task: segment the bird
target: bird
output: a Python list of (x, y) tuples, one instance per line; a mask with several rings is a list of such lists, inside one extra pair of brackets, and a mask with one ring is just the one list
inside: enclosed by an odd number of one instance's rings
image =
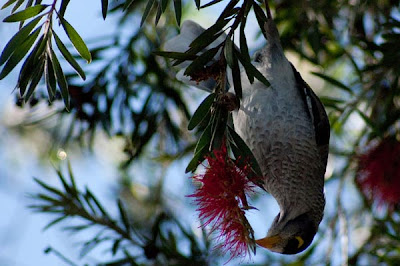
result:
[[(324, 186), (324, 180), (329, 150), (330, 128), (329, 120), (322, 102), (285, 56), (277, 27), (267, 5), (267, 19), (264, 25), (264, 31), (267, 41), (265, 46), (256, 52), (252, 63), (269, 82), (270, 87), (257, 80), (250, 84), (245, 72), (241, 70), (242, 94), (239, 106), (232, 111), (233, 124), (236, 132), (245, 142), (254, 155), (261, 169), (264, 181), (263, 188), (277, 200), (280, 210), (273, 221), (267, 233), (266, 237), (256, 240), (256, 244), (273, 252), (284, 254), (296, 254), (306, 249), (312, 242), (322, 219), (325, 205)], [(183, 22), (180, 34), (165, 43), (164, 49), (168, 51), (185, 52), (188, 48), (190, 43), (205, 30), (195, 22), (188, 20)], [(204, 90), (211, 91), (215, 85), (215, 81), (211, 79), (199, 82), (193, 81), (183, 74), (186, 65), (182, 64), (182, 70), (178, 72), (178, 78)], [(225, 39), (226, 35), (222, 35), (207, 48), (208, 50)], [(234, 94), (233, 84), (227, 93)]]

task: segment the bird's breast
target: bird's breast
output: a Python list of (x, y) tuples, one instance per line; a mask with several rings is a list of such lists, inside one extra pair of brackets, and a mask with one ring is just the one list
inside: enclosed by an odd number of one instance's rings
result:
[(265, 189), (276, 198), (282, 210), (286, 206), (293, 206), (312, 197), (323, 197), (323, 176), (324, 168), (321, 164), (317, 149), (313, 127), (310, 117), (306, 113), (300, 96), (296, 96), (296, 90), (283, 87), (282, 91), (271, 87), (267, 88), (259, 84), (253, 85), (252, 90), (245, 90), (245, 85), (239, 110), (233, 112), (233, 120), (235, 129), (252, 151), (259, 164), (265, 179)]

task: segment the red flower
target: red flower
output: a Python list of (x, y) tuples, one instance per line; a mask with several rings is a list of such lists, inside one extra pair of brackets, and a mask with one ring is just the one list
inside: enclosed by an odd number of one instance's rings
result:
[(362, 191), (367, 198), (374, 201), (379, 205), (386, 204), (391, 209), (400, 203), (400, 142), (393, 138), (386, 138), (359, 158), (359, 167), (357, 175), (357, 182)]
[(198, 205), (199, 216), (204, 222), (203, 227), (211, 224), (211, 231), (218, 230), (220, 233), (219, 240), (223, 240), (223, 244), (218, 246), (231, 253), (231, 258), (238, 256), (243, 256), (250, 254), (250, 250), (255, 248), (254, 242), (253, 231), (245, 216), (244, 210), (250, 209), (247, 202), (246, 194), (253, 191), (254, 187), (247, 177), (250, 173), (251, 169), (248, 164), (236, 165), (234, 161), (228, 157), (226, 147), (224, 147), (220, 150), (215, 150), (212, 155), (206, 158), (209, 165), (204, 174), (194, 176), (194, 179), (203, 183), (197, 190), (195, 194), (189, 195), (191, 197), (196, 197), (195, 201)]

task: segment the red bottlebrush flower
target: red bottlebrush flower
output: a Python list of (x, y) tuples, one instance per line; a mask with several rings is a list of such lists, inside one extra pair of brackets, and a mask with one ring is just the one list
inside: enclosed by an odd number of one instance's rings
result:
[(226, 146), (219, 150), (214, 150), (213, 155), (206, 158), (209, 164), (204, 174), (194, 176), (194, 179), (202, 183), (195, 193), (188, 197), (195, 197), (195, 201), (198, 205), (199, 216), (204, 222), (203, 227), (211, 224), (211, 231), (219, 230), (220, 234), (217, 240), (223, 240), (223, 244), (218, 246), (231, 253), (231, 258), (238, 256), (244, 256), (250, 253), (251, 249), (255, 249), (253, 231), (245, 216), (244, 210), (252, 208), (247, 204), (246, 194), (253, 191), (254, 186), (247, 177), (251, 173), (251, 168), (248, 164), (238, 165), (228, 156)]
[(374, 201), (379, 205), (386, 204), (391, 209), (400, 203), (400, 142), (393, 138), (386, 138), (374, 147), (359, 157), (359, 165), (357, 175), (357, 183), (366, 197), (370, 200)]

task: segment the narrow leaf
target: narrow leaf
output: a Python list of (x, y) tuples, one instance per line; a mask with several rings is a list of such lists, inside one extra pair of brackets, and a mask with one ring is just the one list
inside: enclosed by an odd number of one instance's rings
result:
[(228, 126), (229, 131), (229, 135), (231, 136), (234, 143), (239, 149), (240, 150), (242, 155), (246, 160), (250, 160), (251, 165), (256, 174), (260, 177), (262, 176), (262, 173), (257, 161), (252, 152), (245, 142), (242, 139), (235, 131), (232, 127)]
[(203, 147), (203, 149), (202, 149), (196, 153), (195, 154), (191, 161), (189, 163), (186, 169), (185, 168), (185, 173), (191, 172), (195, 171), (198, 165), (203, 161), (204, 157), (208, 150), (207, 147)]
[(70, 40), (78, 52), (87, 62), (88, 63), (90, 63), (92, 59), (91, 56), (90, 52), (85, 43), (81, 37), (77, 32), (65, 19), (61, 18), (61, 22), (64, 29)]
[(207, 127), (203, 132), (198, 141), (195, 148), (195, 154), (204, 148), (208, 148), (208, 150), (210, 150), (212, 134), (211, 127), (212, 129), (211, 124), (207, 126)]
[(211, 93), (210, 95), (205, 98), (196, 110), (193, 115), (189, 122), (188, 127), (189, 130), (193, 130), (206, 116), (210, 109), (214, 101), (216, 95), (215, 93)]
[(218, 47), (213, 48), (205, 52), (201, 55), (196, 58), (186, 69), (184, 73), (186, 75), (190, 76), (190, 75), (199, 71), (203, 71), (207, 63), (211, 62), (212, 60), (220, 49), (219, 45)]
[(149, 0), (145, 8), (145, 10), (142, 16), (141, 22), (140, 25), (141, 27), (148, 16), (155, 1), (156, 0)]
[(1, 8), (2, 9), (4, 9), (11, 5), (18, 0), (10, 0), (4, 4)]
[[(246, 73), (250, 72), (249, 73), (256, 78), (266, 86), (269, 87), (270, 85), (269, 81), (265, 78), (263, 74), (255, 67), (253, 65), (251, 62), (246, 61), (240, 53), (235, 51), (235, 53), (237, 57), (243, 66), (244, 66)], [(250, 78), (249, 79), (250, 81)]]
[(344, 90), (352, 95), (354, 94), (352, 90), (347, 86), (345, 85), (341, 82), (331, 77), (324, 74), (315, 72), (311, 72), (312, 74), (317, 76), (321, 78), (335, 86)]
[(18, 0), (18, 1), (14, 6), (11, 11), (11, 13), (13, 13), (22, 5), (25, 0)]
[(56, 92), (56, 80), (54, 70), (52, 64), (51, 57), (48, 56), (45, 63), (45, 80), (48, 93), (48, 97), (50, 102), (51, 102), (54, 100)]
[(34, 74), (32, 75), (32, 79), (28, 88), (27, 94), (25, 95), (24, 100), (26, 102), (28, 101), (30, 97), (33, 93), (37, 86), (40, 81), (43, 74), (44, 66), (44, 60), (41, 60), (38, 67), (37, 65), (34, 70)]
[(56, 33), (53, 30), (53, 34), (55, 38), (56, 44), (60, 51), (63, 56), (74, 69), (80, 76), (84, 81), (86, 78), (84, 71), (82, 69), (74, 58), (62, 42)]
[(64, 194), (59, 190), (55, 188), (48, 185), (42, 181), (36, 178), (34, 178), (34, 181), (37, 183), (43, 188), (49, 191), (50, 192), (51, 192), (62, 197), (64, 197)]
[(50, 51), (51, 60), (53, 64), (53, 70), (54, 68), (57, 83), (60, 88), (63, 99), (67, 110), (69, 110), (70, 106), (70, 102), (68, 89), (68, 85), (62, 69), (60, 64), (53, 50), (51, 48)]
[(181, 0), (174, 0), (174, 7), (176, 20), (178, 25), (180, 25), (181, 21), (182, 13), (182, 4)]
[(13, 14), (7, 17), (2, 21), (4, 22), (15, 22), (25, 20), (35, 16), (36, 15), (37, 15), (50, 5), (37, 5), (35, 6), (29, 7), (24, 10), (21, 11)]
[(202, 6), (199, 7), (201, 8), (205, 8), (213, 5), (219, 2), (224, 1), (222, 0), (214, 0)]
[(127, 232), (129, 233), (131, 229), (127, 215), (121, 200), (119, 198), (118, 200), (118, 206), (120, 214), (121, 219)]
[(186, 61), (187, 60), (193, 60), (197, 58), (197, 56), (195, 55), (185, 53), (175, 52), (156, 51), (155, 51), (153, 53), (159, 56), (165, 57), (167, 58), (171, 58), (173, 59)]
[(45, 231), (51, 227), (69, 217), (66, 215), (55, 219), (46, 225), (42, 230)]
[(63, 18), (67, 7), (70, 1), (71, 0), (62, 0), (59, 11), (59, 15), (62, 19)]
[(2, 79), (9, 74), (28, 52), (34, 43), (38, 36), (41, 28), (37, 28), (34, 32), (29, 35), (28, 37), (14, 52), (7, 62), (0, 74), (0, 80)]
[(195, 0), (195, 2), (197, 9), (200, 9), (201, 2), (199, 1), (201, 0)]
[(103, 19), (105, 20), (107, 15), (108, 5), (108, 0), (101, 0), (102, 7), (102, 11)]
[(135, 0), (126, 0), (123, 8), (123, 11), (127, 10)]
[(19, 47), (22, 42), (26, 40), (27, 37), (33, 29), (38, 23), (42, 17), (43, 16), (40, 16), (29, 23), (15, 34), (6, 45), (2, 52), (1, 56), (0, 57), (0, 66), (4, 64), (14, 51)]

